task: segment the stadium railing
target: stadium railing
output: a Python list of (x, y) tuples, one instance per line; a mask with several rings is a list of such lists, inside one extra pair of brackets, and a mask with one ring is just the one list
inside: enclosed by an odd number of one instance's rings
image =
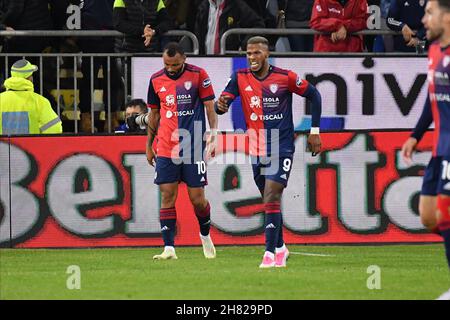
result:
[[(56, 59), (56, 109), (57, 113), (61, 118), (61, 60), (65, 58), (73, 59), (73, 88), (74, 92), (73, 105), (73, 111), (68, 110), (64, 110), (66, 114), (69, 114), (69, 118), (74, 121), (73, 130), (75, 133), (79, 133), (79, 113), (76, 95), (78, 88), (78, 60), (82, 58), (87, 58), (91, 60), (90, 78), (91, 79), (91, 131), (93, 134), (95, 130), (94, 99), (94, 69), (93, 58), (106, 58), (108, 67), (107, 74), (108, 83), (107, 84), (108, 92), (105, 120), (107, 119), (107, 132), (110, 133), (115, 130), (111, 126), (111, 97), (110, 64), (116, 61), (111, 62), (111, 59), (122, 58), (131, 58), (133, 54), (118, 53), (86, 54), (82, 53), (0, 53), (0, 58), (4, 57), (4, 65), (0, 67), (3, 71), (0, 77), (8, 78), (9, 69), (8, 71), (9, 60), (13, 57), (39, 57), (39, 74), (40, 94), (43, 95), (44, 85), (44, 72), (47, 72), (43, 67), (43, 59)], [(122, 37), (123, 33), (112, 30), (75, 30), (71, 31), (53, 30), (23, 30), (19, 31), (0, 31), (0, 37), (91, 37), (100, 35), (103, 37)], [(186, 52), (195, 55), (199, 55), (199, 43), (197, 38), (193, 33), (183, 30), (170, 30), (163, 35), (169, 37), (183, 37), (180, 41), (186, 38), (190, 39), (192, 43), (191, 50)], [(128, 64), (124, 63), (123, 81), (124, 93), (124, 105), (128, 96)]]
[[(279, 36), (296, 35), (311, 35), (324, 34), (321, 32), (310, 29), (298, 29), (294, 28), (290, 29), (270, 28), (234, 28), (226, 31), (222, 36), (220, 41), (221, 55), (232, 54), (243, 54), (243, 51), (238, 51), (226, 50), (226, 42), (228, 37), (232, 35), (275, 35)], [(368, 35), (372, 36), (379, 35), (401, 35), (401, 33), (390, 30), (379, 29), (375, 30), (366, 30), (354, 33), (360, 35)], [(357, 56), (365, 55), (368, 53), (332, 53), (328, 52), (324, 53), (318, 52), (314, 52), (314, 55), (349, 55), (349, 54)], [(279, 55), (290, 56), (309, 55), (312, 53), (292, 52), (281, 52), (277, 51), (276, 54)], [(416, 53), (405, 53), (408, 55), (416, 56)], [(382, 55), (390, 55), (390, 53), (382, 53)], [(398, 55), (398, 53), (391, 53), (394, 55)]]

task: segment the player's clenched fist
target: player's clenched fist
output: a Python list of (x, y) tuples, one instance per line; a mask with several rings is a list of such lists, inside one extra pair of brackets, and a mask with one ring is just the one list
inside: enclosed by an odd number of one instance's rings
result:
[(317, 155), (321, 150), (321, 142), (320, 135), (318, 134), (310, 134), (308, 137), (307, 141), (308, 145), (308, 149), (314, 154), (312, 155)]
[(221, 114), (228, 112), (229, 106), (229, 102), (231, 99), (232, 98), (226, 95), (221, 95), (217, 101), (215, 103), (215, 107), (216, 113)]

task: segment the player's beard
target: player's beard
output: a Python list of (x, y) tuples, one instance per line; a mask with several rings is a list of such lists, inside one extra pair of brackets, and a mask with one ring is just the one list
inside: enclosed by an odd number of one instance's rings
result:
[(182, 66), (178, 71), (174, 72), (169, 72), (168, 71), (169, 75), (173, 77), (178, 75), (183, 72), (185, 64), (184, 66), (184, 62)]
[(444, 34), (444, 30), (442, 28), (435, 32), (430, 31), (432, 30), (427, 30), (427, 40), (430, 42), (432, 42), (441, 38), (442, 38), (443, 34)]

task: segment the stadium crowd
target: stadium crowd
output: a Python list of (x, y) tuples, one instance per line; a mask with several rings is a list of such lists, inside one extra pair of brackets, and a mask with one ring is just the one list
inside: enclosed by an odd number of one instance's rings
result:
[[(427, 48), (424, 28), (421, 21), (427, 0), (208, 0), (0, 0), (0, 30), (117, 30), (125, 35), (117, 38), (109, 37), (0, 37), (0, 52), (9, 54), (8, 62), (0, 56), (0, 91), (5, 89), (3, 85), (14, 62), (22, 58), (10, 55), (14, 53), (90, 53), (94, 54), (121, 53), (158, 53), (170, 41), (180, 41), (188, 52), (191, 44), (182, 37), (164, 36), (168, 30), (185, 30), (194, 33), (199, 40), (200, 54), (209, 55), (221, 54), (220, 39), (227, 30), (235, 28), (292, 28), (311, 29), (322, 33), (313, 35), (267, 36), (272, 52), (421, 52)], [(131, 79), (130, 59), (117, 58), (110, 64), (111, 128), (118, 128), (124, 120), (124, 106), (128, 100), (129, 84), (123, 79)], [(79, 80), (79, 108), (81, 124), (79, 130), (83, 132), (108, 131), (106, 118), (104, 127), (93, 127), (91, 113), (91, 58), (84, 58), (79, 63), (82, 76)], [(39, 88), (42, 81), (35, 81), (35, 90), (49, 100), (53, 109), (57, 110), (57, 101), (50, 89), (56, 87), (56, 72), (43, 72), (43, 89)], [(98, 73), (100, 69), (105, 70), (107, 66), (107, 58), (93, 58), (93, 70), (95, 86), (103, 89), (103, 104), (107, 104), (108, 90), (104, 76)], [(247, 40), (251, 35), (232, 35), (227, 38), (226, 49), (230, 51), (244, 50)], [(365, 36), (354, 33), (369, 29), (395, 30), (400, 33), (396, 36), (369, 35)], [(55, 62), (44, 58), (43, 70), (56, 70)], [(62, 67), (73, 68), (73, 59), (65, 58)], [(34, 65), (39, 65), (39, 57), (25, 57)]]

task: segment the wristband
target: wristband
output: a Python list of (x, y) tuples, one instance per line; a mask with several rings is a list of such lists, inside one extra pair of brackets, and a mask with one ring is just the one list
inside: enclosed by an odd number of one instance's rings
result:
[(310, 132), (310, 134), (319, 134), (320, 132), (320, 128), (318, 127), (311, 127)]
[(211, 135), (213, 136), (217, 136), (217, 129), (211, 129), (210, 132)]

